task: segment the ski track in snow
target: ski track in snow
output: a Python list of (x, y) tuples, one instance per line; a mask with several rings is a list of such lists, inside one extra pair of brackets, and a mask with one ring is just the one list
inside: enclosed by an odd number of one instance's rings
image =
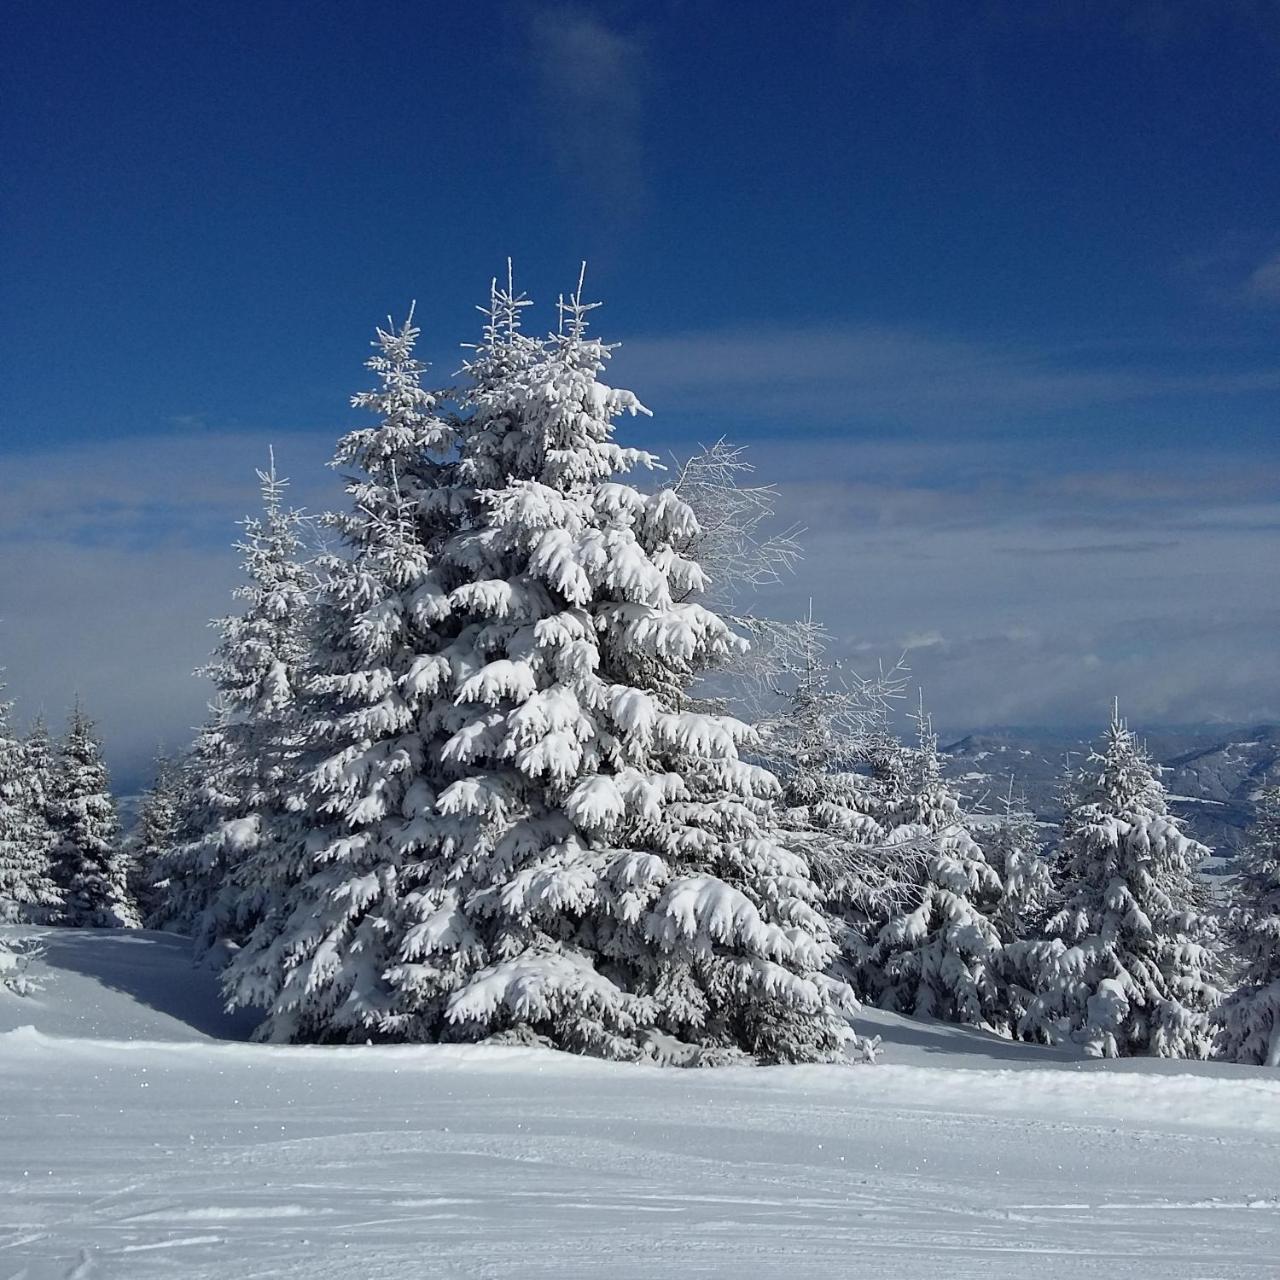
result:
[[(1259, 1280), (1280, 1274), (1280, 1073), (1164, 1064), (1086, 1065), (972, 1033), (873, 1016), (887, 1043), (883, 1066), (686, 1072), (610, 1065), (541, 1051), (463, 1047), (280, 1049), (218, 1041), (212, 979), (187, 967), (180, 940), (147, 934), (49, 932), (48, 986), (35, 998), (0, 997), (0, 1280), (355, 1278), (555, 1276), (796, 1276), (974, 1278), (1160, 1277), (1164, 1280)], [(226, 1020), (224, 1035), (242, 1035), (243, 1023)]]

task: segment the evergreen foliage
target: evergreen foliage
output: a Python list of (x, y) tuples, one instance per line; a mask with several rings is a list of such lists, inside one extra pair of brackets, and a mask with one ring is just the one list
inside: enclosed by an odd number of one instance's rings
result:
[(159, 927), (165, 922), (167, 905), (164, 882), (167, 872), (166, 863), (179, 839), (186, 800), (183, 769), (179, 761), (163, 756), (156, 761), (154, 777), (139, 806), (136, 825), (126, 841), (128, 860), (128, 887), (145, 927)]
[(1035, 818), (1015, 796), (1012, 778), (1000, 819), (983, 831), (983, 850), (1001, 882), (1001, 894), (990, 917), (1002, 941), (1001, 966), (1005, 1012), (1000, 1029), (1015, 1033), (1022, 1024), (1035, 1000), (1044, 949), (1043, 936), (1045, 924), (1056, 903), (1056, 889), (1052, 870)]
[(1000, 900), (992, 914), (992, 920), (1006, 945), (1041, 935), (1053, 899), (1054, 886), (1051, 868), (1035, 817), (1014, 794), (1011, 780), (1009, 794), (1005, 797), (1003, 812), (996, 822), (986, 827), (983, 838), (984, 854), (1001, 881)]
[(31, 797), (33, 822), (37, 830), (37, 840), (43, 849), (52, 877), (52, 848), (54, 841), (53, 812), (52, 808), (56, 785), (57, 751), (43, 717), (37, 715), (24, 741), (26, 771)]
[(100, 744), (91, 721), (77, 705), (58, 751), (51, 809), (55, 838), (52, 854), (54, 874), (63, 894), (67, 922), (80, 927), (141, 927), (136, 909), (129, 897), (127, 885), (127, 859), (121, 849), (119, 821)]
[(1134, 1055), (1206, 1057), (1211, 1047), (1210, 1011), (1218, 997), (1213, 923), (1194, 870), (1208, 851), (1185, 835), (1179, 821), (1169, 813), (1165, 793), (1142, 749), (1116, 713), (1108, 730), (1103, 750), (1092, 755), (1075, 780), (1075, 800), (1065, 819), (1061, 847), (1063, 902), (1046, 923), (1047, 943), (1037, 950), (1036, 996), (1022, 1020), (1022, 1034), (1051, 1041), (1070, 1036), (1092, 1056), (1112, 1057)]
[(57, 913), (61, 900), (51, 876), (49, 853), (50, 835), (44, 812), (44, 797), (27, 744), (18, 739), (10, 723), (11, 704), (0, 700), (0, 922), (44, 922)]
[(464, 498), (452, 483), (458, 429), (437, 410), (437, 396), (421, 386), (425, 367), (413, 354), (418, 334), (411, 315), (403, 325), (379, 329), (368, 366), (378, 382), (375, 390), (353, 397), (353, 405), (378, 415), (379, 425), (350, 432), (339, 444), (333, 465), (346, 470), (351, 511), (326, 517), (343, 542), (342, 550), (319, 561), (322, 582), (315, 613), (313, 672), (302, 701), (306, 733), (296, 755), (295, 802), (246, 865), (264, 898), (258, 922), (225, 975), (229, 1001), (268, 1012), (260, 1035), (275, 1040), (360, 1040), (378, 1031), (391, 1012), (390, 989), (384, 975), (397, 958), (390, 922), (398, 901), (400, 864), (418, 847), (410, 822), (432, 795), (427, 776), (439, 769), (438, 744), (429, 746), (420, 726), (434, 699), (419, 674), (439, 644), (433, 625), (447, 604), (429, 552), (458, 519)]
[(220, 835), (234, 813), (237, 798), (227, 790), (226, 779), (229, 750), (224, 729), (227, 714), (224, 701), (217, 699), (209, 707), (210, 715), (179, 765), (174, 783), (177, 794), (177, 811), (172, 841), (158, 852), (150, 876), (154, 889), (155, 910), (148, 920), (148, 926), (195, 937), (209, 918), (209, 908), (221, 891), (225, 877)]
[(745, 1055), (769, 1062), (837, 1057), (850, 1039), (847, 989), (823, 976), (836, 951), (805, 861), (769, 838), (774, 777), (738, 756), (754, 736), (744, 723), (691, 707), (691, 682), (744, 644), (701, 599), (707, 578), (683, 549), (697, 541), (697, 518), (671, 489), (646, 495), (620, 478), (657, 460), (612, 440), (616, 418), (646, 412), (634, 396), (599, 381), (612, 349), (586, 334), (588, 307), (577, 295), (564, 306), (561, 333), (540, 344), (519, 331), (520, 299), (495, 288), (484, 340), (470, 361), (461, 417), (444, 416), (421, 386), (412, 326), (381, 332), (372, 366), (382, 385), (356, 402), (379, 413), (380, 426), (347, 438), (338, 456), (364, 473), (349, 485), (357, 509), (337, 522), (351, 556), (332, 566), (321, 609), (319, 676), (314, 685), (329, 754), (309, 774), (312, 803), (321, 820), (306, 838), (308, 873), (282, 916), (257, 931), (228, 974), (233, 1000), (267, 1004), (272, 1038), (526, 1039), (618, 1058), (705, 1063)]
[(158, 923), (193, 936), (198, 957), (213, 952), (219, 956), (246, 939), (268, 903), (262, 874), (293, 808), (301, 727), (296, 700), (305, 682), (313, 572), (301, 559), (304, 514), (284, 504), (287, 481), (277, 476), (273, 454), (268, 471), (259, 471), (264, 514), (243, 520), (244, 535), (237, 544), (246, 580), (233, 594), (243, 605), (241, 612), (218, 620), (219, 639), (212, 662), (203, 670), (216, 687), (210, 718), (193, 745), (184, 769), (186, 801), (170, 850), (160, 858), (163, 903), (157, 914)]
[[(877, 743), (877, 756), (889, 785), (880, 822), (886, 832), (881, 858), (882, 880), (859, 902), (864, 917), (858, 930), (865, 939), (865, 951), (858, 959), (859, 980), (867, 998), (884, 1007), (905, 1013), (1002, 1030), (1007, 1026), (1002, 977), (1001, 940), (994, 918), (1004, 890), (1000, 878), (983, 853), (957, 800), (941, 778), (936, 738), (923, 712), (918, 719), (918, 746), (908, 759)], [(895, 796), (903, 773), (910, 781)]]
[(1218, 1051), (1223, 1057), (1249, 1064), (1280, 1067), (1280, 786), (1270, 785), (1258, 795), (1256, 815), (1247, 846), (1240, 857), (1238, 879), (1240, 901), (1230, 915), (1231, 937), (1244, 966), (1237, 986), (1218, 1011), (1219, 1034)]
[[(792, 532), (770, 536), (774, 491), (751, 483), (741, 450), (721, 440), (682, 464), (666, 485), (635, 484), (659, 459), (614, 439), (619, 419), (649, 414), (634, 395), (602, 381), (614, 348), (590, 335), (580, 281), (553, 336), (530, 338), (511, 281), (493, 288), (460, 388), (428, 389), (412, 317), (378, 330), (369, 367), (376, 385), (352, 400), (378, 420), (340, 440), (333, 465), (345, 472), (349, 509), (324, 518), (342, 545), (304, 564), (301, 512), (288, 508), (273, 464), (262, 473), (264, 513), (243, 522), (241, 611), (218, 622), (211, 715), (182, 764), (162, 761), (125, 854), (94, 729), (78, 708), (56, 762), (41, 728), (18, 744), (0, 706), (0, 901), (11, 916), (59, 910), (78, 925), (136, 924), (135, 898), (149, 924), (191, 934), (197, 956), (217, 956), (229, 1005), (262, 1009), (261, 1037), (277, 1041), (518, 1040), (621, 1059), (685, 1063), (813, 1061), (873, 1054), (849, 1026), (859, 997), (889, 1009), (1054, 1042), (1070, 1037), (1092, 1054), (1206, 1055), (1218, 993), (1214, 930), (1194, 868), (1205, 851), (1185, 836), (1149, 763), (1119, 719), (1075, 783), (1055, 886), (1035, 822), (1009, 798), (1002, 819), (971, 816), (942, 778), (936, 738), (922, 710), (913, 748), (891, 731), (888, 709), (904, 685), (901, 666), (871, 682), (852, 679), (826, 658), (827, 635), (812, 617), (782, 626), (751, 614), (743, 597), (788, 570), (799, 552)], [(1232, 927), (1247, 968), (1217, 1022), (1221, 1051), (1243, 1061), (1280, 1062), (1280, 798), (1266, 792)], [(755, 726), (727, 712), (726, 689), (770, 702)]]

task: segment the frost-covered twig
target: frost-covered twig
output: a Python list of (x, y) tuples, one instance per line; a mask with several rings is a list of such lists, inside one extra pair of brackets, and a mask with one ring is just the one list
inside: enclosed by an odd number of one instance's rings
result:
[(720, 439), (675, 466), (674, 490), (695, 513), (700, 530), (683, 553), (697, 560), (712, 583), (708, 596), (715, 604), (728, 605), (746, 592), (776, 583), (793, 570), (803, 554), (798, 538), (802, 531), (797, 525), (778, 532), (768, 532), (766, 526), (776, 514), (777, 488), (746, 483), (756, 468), (745, 457), (745, 448)]
[(42, 990), (43, 983), (31, 974), (30, 965), (44, 956), (44, 949), (35, 937), (19, 937), (0, 941), (0, 988), (19, 996), (28, 996)]

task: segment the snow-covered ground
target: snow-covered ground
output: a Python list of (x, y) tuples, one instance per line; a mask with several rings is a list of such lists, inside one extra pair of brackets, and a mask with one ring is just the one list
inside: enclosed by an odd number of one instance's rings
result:
[(543, 1276), (924, 1277), (1159, 1277), (1163, 1280), (1243, 1280), (1280, 1275), (1280, 1072), (1181, 1064), (1088, 1064), (970, 1032), (874, 1015), (887, 1046), (880, 1066), (675, 1071), (618, 1066), (540, 1051), (462, 1047), (283, 1049), (240, 1044), (248, 1023), (221, 1014), (211, 977), (190, 968), (181, 939), (146, 933), (4, 929), (44, 937), (43, 991), (23, 999), (0, 989), (0, 1278), (359, 1278)]

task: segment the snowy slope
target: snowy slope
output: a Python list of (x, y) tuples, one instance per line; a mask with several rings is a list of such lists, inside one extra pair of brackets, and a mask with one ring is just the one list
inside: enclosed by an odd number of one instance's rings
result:
[(680, 1072), (612, 1065), (539, 1051), (464, 1047), (277, 1049), (234, 1043), (246, 1025), (220, 1016), (210, 976), (189, 969), (181, 942), (164, 935), (45, 930), (47, 987), (35, 998), (0, 997), (0, 1278), (297, 1277), (684, 1276), (1069, 1277), (1255, 1278), (1276, 1276), (1280, 1215), (1280, 1076), (1247, 1068), (1085, 1064), (956, 1029), (877, 1016), (888, 1046), (881, 1066)]

